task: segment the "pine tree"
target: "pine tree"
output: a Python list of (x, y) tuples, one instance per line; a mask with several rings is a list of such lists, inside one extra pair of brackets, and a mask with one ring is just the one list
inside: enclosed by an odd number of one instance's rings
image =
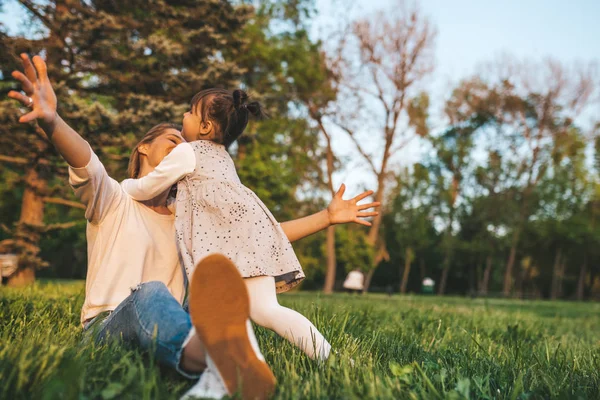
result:
[[(239, 34), (253, 12), (252, 7), (215, 0), (184, 1), (95, 1), (83, 2), (71, 0), (39, 1), (20, 0), (24, 13), (28, 14), (38, 33), (32, 36), (24, 35), (9, 36), (5, 31), (0, 32), (0, 83), (3, 94), (17, 87), (9, 72), (20, 67), (18, 53), (44, 54), (59, 102), (59, 114), (90, 142), (115, 178), (123, 178), (128, 152), (145, 130), (162, 121), (179, 121), (194, 93), (203, 88), (211, 86), (232, 87), (239, 81), (244, 70), (236, 64), (237, 49), (243, 49), (246, 39)], [(26, 283), (34, 280), (34, 271), (46, 265), (39, 255), (39, 242), (42, 235), (49, 230), (72, 226), (72, 224), (45, 224), (44, 213), (46, 203), (83, 208), (73, 199), (64, 179), (57, 180), (52, 178), (66, 173), (66, 166), (59, 158), (42, 130), (34, 125), (18, 124), (19, 110), (14, 101), (2, 100), (0, 104), (0, 161), (22, 170), (21, 182), (24, 186), (20, 217), (11, 230), (11, 237), (0, 243), (0, 252), (14, 252), (20, 255), (19, 271), (12, 279), (13, 284)]]

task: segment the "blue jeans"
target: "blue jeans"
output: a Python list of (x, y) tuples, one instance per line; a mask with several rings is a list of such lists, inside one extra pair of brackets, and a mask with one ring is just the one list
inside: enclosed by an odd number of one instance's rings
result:
[(189, 314), (177, 301), (162, 282), (153, 281), (143, 283), (132, 289), (131, 294), (119, 304), (115, 310), (110, 313), (102, 313), (84, 325), (85, 336), (90, 335), (98, 343), (110, 339), (120, 339), (124, 342), (147, 351), (153, 351), (158, 362), (174, 369), (187, 378), (197, 378), (201, 375), (187, 372), (180, 367), (182, 352), (182, 345), (192, 326)]

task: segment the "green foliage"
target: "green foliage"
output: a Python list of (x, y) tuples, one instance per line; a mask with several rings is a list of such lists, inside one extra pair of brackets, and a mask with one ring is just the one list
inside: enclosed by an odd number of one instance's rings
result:
[[(278, 381), (275, 399), (359, 399), (438, 398), (519, 399), (568, 398), (595, 399), (600, 396), (600, 355), (597, 344), (600, 339), (600, 306), (561, 302), (524, 302), (507, 300), (468, 300), (449, 297), (395, 296), (368, 295), (362, 296), (335, 295), (327, 297), (307, 293), (281, 296), (282, 303), (306, 315), (323, 333), (338, 351), (327, 363), (319, 364), (309, 359), (290, 343), (270, 331), (257, 328), (259, 344)], [(83, 282), (41, 283), (25, 291), (3, 290), (0, 297), (0, 397), (14, 399), (45, 398), (78, 399), (85, 398), (178, 399), (194, 383), (154, 363), (150, 355), (115, 345), (83, 344), (78, 312), (83, 301)]]
[[(338, 264), (342, 269), (346, 273), (356, 269), (361, 270), (366, 273), (371, 267), (373, 263), (374, 255), (373, 247), (368, 244), (367, 239), (367, 233), (363, 227), (346, 225), (348, 226), (340, 226), (336, 227), (336, 257)], [(322, 245), (325, 246), (325, 241)]]

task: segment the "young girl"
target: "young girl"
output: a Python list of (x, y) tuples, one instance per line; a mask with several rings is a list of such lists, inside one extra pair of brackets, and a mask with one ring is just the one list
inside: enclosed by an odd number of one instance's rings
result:
[[(310, 358), (324, 360), (329, 356), (331, 346), (310, 321), (297, 312), (279, 305), (275, 294), (287, 291), (295, 286), (305, 277), (288, 238), (269, 210), (255, 194), (241, 183), (227, 149), (244, 131), (250, 115), (258, 117), (264, 115), (258, 102), (247, 103), (248, 95), (239, 89), (232, 92), (221, 89), (208, 89), (200, 92), (192, 99), (191, 111), (184, 114), (182, 136), (189, 142), (177, 145), (151, 173), (140, 179), (125, 180), (122, 187), (136, 200), (143, 201), (154, 197), (178, 181), (176, 200), (176, 233), (181, 260), (189, 277), (197, 263), (211, 253), (222, 253), (234, 262), (245, 281), (250, 297), (250, 317), (255, 323), (272, 330), (299, 346)], [(377, 213), (356, 213), (360, 217), (372, 216)], [(357, 208), (364, 209), (377, 205), (372, 203)]]

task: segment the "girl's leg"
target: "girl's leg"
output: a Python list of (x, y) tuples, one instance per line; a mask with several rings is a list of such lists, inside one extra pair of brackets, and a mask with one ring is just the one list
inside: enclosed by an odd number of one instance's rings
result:
[(263, 276), (244, 279), (249, 293), (250, 301), (250, 317), (257, 324), (272, 330), (296, 345), (306, 353), (312, 359), (324, 360), (328, 358), (331, 349), (330, 345), (312, 323), (305, 317), (297, 312), (278, 304), (274, 278), (269, 276)]

